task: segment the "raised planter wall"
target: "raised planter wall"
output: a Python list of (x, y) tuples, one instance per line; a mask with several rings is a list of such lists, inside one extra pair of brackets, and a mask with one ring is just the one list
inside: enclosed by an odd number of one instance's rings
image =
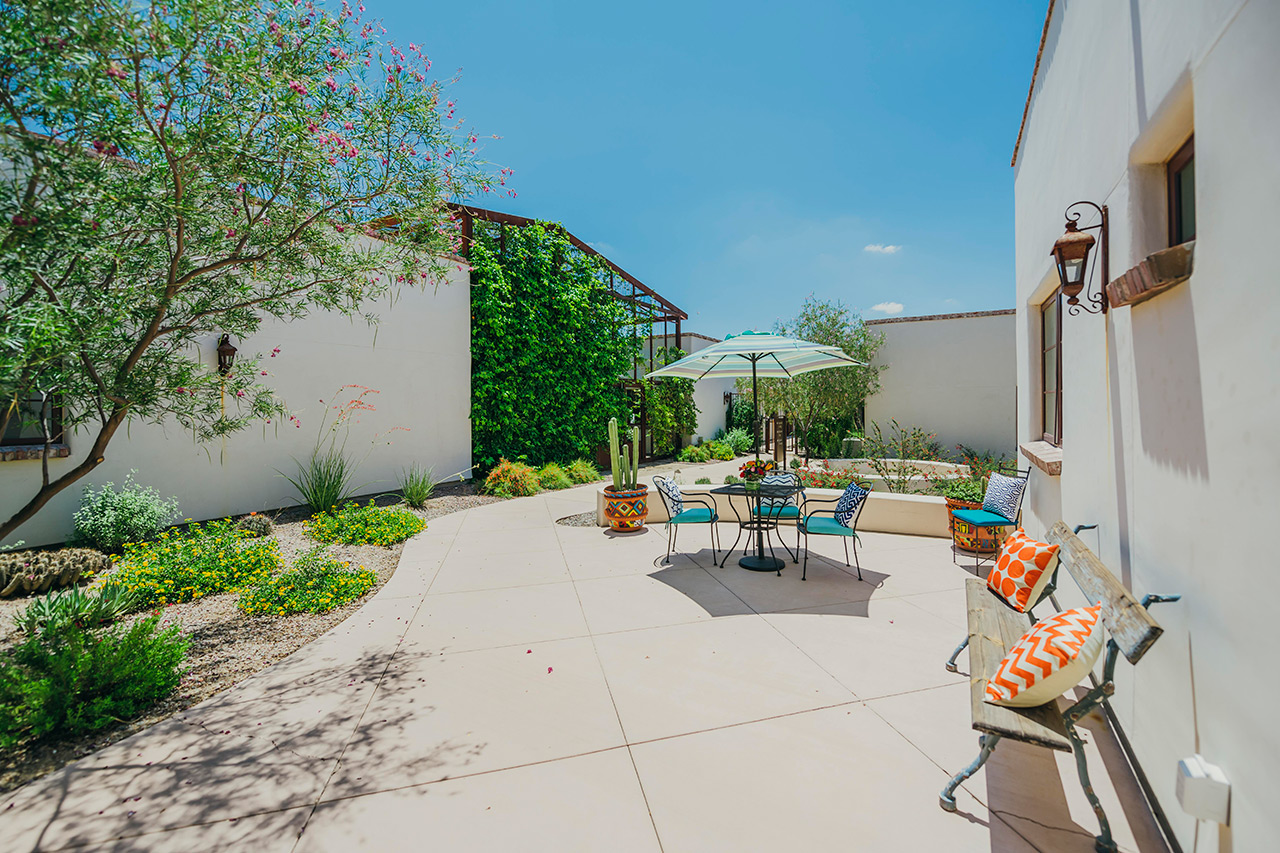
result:
[[(868, 497), (868, 502), (859, 519), (858, 527), (860, 531), (879, 532), (950, 538), (947, 509), (944, 498), (930, 495), (902, 494), (874, 491)], [(735, 518), (731, 501), (735, 504), (740, 516), (746, 518), (746, 499), (710, 494), (710, 490), (716, 486), (699, 485), (689, 486), (682, 485), (681, 490), (686, 496), (699, 498), (714, 503), (722, 519), (732, 524)], [(669, 519), (659, 496), (651, 488), (648, 524), (661, 524)], [(805, 493), (814, 498), (830, 499), (839, 497), (841, 490), (833, 489), (810, 488)], [(597, 490), (596, 523), (603, 527), (609, 526), (604, 514), (604, 490)]]

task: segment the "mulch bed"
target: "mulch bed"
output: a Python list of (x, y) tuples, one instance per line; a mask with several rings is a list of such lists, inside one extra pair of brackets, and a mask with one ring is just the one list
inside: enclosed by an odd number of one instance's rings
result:
[[(278, 616), (247, 616), (236, 607), (237, 593), (215, 595), (166, 608), (163, 623), (178, 623), (189, 639), (185, 674), (177, 690), (141, 717), (89, 735), (34, 742), (0, 754), (0, 794), (14, 789), (163, 720), (226, 689), (283, 658), (345, 620), (381, 588), (394, 573), (404, 543), (388, 547), (331, 545), (329, 551), (341, 560), (349, 560), (353, 567), (361, 565), (378, 575), (378, 584), (359, 600), (325, 613)], [(423, 509), (413, 511), (426, 520), (503, 499), (479, 494), (472, 483), (449, 483), (439, 485)], [(266, 513), (276, 521), (275, 536), (286, 566), (298, 553), (317, 544), (306, 538), (301, 522), (313, 514), (304, 506)], [(30, 597), (0, 600), (0, 648), (16, 640), (13, 618), (36, 598)], [(384, 495), (373, 498), (380, 506), (398, 503), (398, 496)]]

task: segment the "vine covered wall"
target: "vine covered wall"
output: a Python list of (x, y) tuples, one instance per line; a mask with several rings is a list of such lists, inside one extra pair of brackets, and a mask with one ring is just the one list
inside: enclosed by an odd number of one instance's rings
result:
[(610, 416), (626, 423), (629, 406), (618, 380), (631, 369), (639, 347), (628, 309), (610, 294), (604, 260), (577, 250), (557, 227), (549, 226), (477, 226), (469, 257), (472, 265), (472, 433), (474, 462), (483, 469), (492, 466), (499, 458), (524, 459), (533, 465), (585, 456), (606, 439)]

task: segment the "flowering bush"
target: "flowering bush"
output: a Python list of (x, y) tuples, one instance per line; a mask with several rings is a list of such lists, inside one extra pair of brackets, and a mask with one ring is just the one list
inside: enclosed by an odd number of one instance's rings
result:
[(718, 460), (726, 461), (734, 459), (736, 455), (734, 447), (725, 441), (719, 441), (713, 440), (706, 445), (712, 458)]
[(739, 476), (745, 480), (758, 480), (778, 470), (777, 463), (773, 460), (756, 459), (745, 463), (740, 467)]
[(370, 544), (387, 546), (398, 543), (423, 530), (426, 524), (420, 517), (402, 506), (377, 507), (372, 498), (366, 506), (351, 502), (322, 513), (318, 513), (303, 523), (310, 537), (320, 542), (362, 545)]
[(279, 615), (303, 612), (325, 612), (361, 597), (377, 582), (376, 574), (362, 567), (350, 570), (349, 563), (341, 562), (325, 553), (323, 547), (317, 547), (300, 554), (289, 571), (277, 577), (265, 580), (243, 591), (238, 602), (239, 609), (250, 614), (272, 614)]
[[(858, 478), (856, 474), (852, 469), (833, 469), (818, 467), (811, 468), (802, 466), (796, 469), (796, 473), (799, 477), (802, 485), (807, 488), (816, 488), (845, 489)], [(870, 488), (869, 484), (863, 483), (864, 487)]]
[(513, 462), (503, 458), (487, 475), (481, 489), (482, 493), (508, 498), (534, 495), (540, 491), (540, 485), (536, 471), (528, 465), (520, 461)]
[(116, 587), (131, 593), (134, 610), (193, 600), (208, 595), (236, 590), (265, 578), (279, 567), (280, 559), (277, 540), (273, 539), (254, 539), (250, 533), (236, 529), (228, 519), (192, 524), (186, 531), (164, 530), (154, 542), (124, 544), (124, 552), (115, 569), (104, 578), (103, 587)]

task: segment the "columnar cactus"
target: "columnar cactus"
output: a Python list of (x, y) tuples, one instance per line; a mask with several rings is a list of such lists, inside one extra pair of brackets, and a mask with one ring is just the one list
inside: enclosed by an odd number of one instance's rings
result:
[(19, 552), (0, 554), (0, 599), (22, 594), (44, 592), (50, 589), (72, 585), (85, 576), (103, 572), (111, 567), (111, 558), (93, 549), (70, 548), (57, 551), (37, 552)]
[(631, 431), (631, 447), (621, 447), (617, 417), (610, 419), (608, 425), (613, 483), (614, 491), (632, 490), (637, 489), (640, 440), (640, 429), (634, 426)]

